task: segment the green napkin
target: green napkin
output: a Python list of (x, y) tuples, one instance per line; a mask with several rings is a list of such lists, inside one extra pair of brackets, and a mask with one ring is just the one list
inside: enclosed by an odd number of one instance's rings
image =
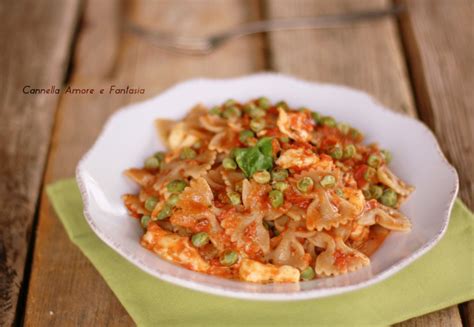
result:
[(391, 278), (370, 287), (349, 293), (321, 299), (287, 302), (263, 302), (233, 299), (211, 295), (190, 290), (161, 281), (135, 267), (103, 243), (93, 232), (83, 217), (83, 209), (80, 195), (74, 180), (63, 180), (47, 187), (47, 192), (52, 203), (70, 238), (92, 262), (136, 323), (141, 326), (281, 326), (350, 325), (388, 325), (443, 308), (474, 298), (473, 270), (474, 236), (474, 217), (460, 200), (456, 201), (447, 233), (435, 248), (414, 263)]

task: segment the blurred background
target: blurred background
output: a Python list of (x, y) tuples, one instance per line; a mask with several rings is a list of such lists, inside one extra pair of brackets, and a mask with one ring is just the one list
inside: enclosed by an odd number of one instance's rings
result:
[[(122, 106), (154, 96), (176, 83), (194, 77), (233, 77), (263, 71), (275, 71), (314, 81), (342, 84), (364, 90), (392, 109), (423, 120), (436, 135), (448, 160), (457, 168), (460, 178), (460, 196), (470, 209), (474, 209), (473, 101), (474, 79), (474, 17), (473, 2), (469, 0), (410, 0), (393, 2), (388, 0), (146, 0), (112, 0), (90, 1), (75, 0), (5, 1), (0, 2), (0, 224), (0, 325), (22, 324), (36, 326), (92, 325), (98, 321), (105, 325), (130, 325), (131, 319), (89, 262), (69, 241), (42, 191), (45, 185), (61, 178), (72, 177), (78, 160), (91, 145), (110, 114)], [(165, 50), (124, 28), (128, 22), (148, 30), (184, 36), (204, 36), (226, 30), (242, 23), (273, 18), (305, 17), (389, 8), (395, 3), (404, 5), (406, 9), (401, 15), (352, 24), (336, 29), (281, 31), (248, 36), (233, 40), (208, 55), (196, 56)], [(469, 302), (405, 322), (405, 326), (474, 326), (474, 303)], [(141, 88), (144, 94), (109, 94), (112, 84), (119, 88)], [(35, 89), (60, 89), (59, 94), (32, 94), (25, 91), (25, 86)], [(95, 94), (64, 94), (66, 87), (95, 90)]]

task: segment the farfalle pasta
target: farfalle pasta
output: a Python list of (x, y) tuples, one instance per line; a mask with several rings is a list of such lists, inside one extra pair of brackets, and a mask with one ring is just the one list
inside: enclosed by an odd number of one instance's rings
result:
[(349, 125), (336, 122), (331, 116), (323, 116), (306, 108), (292, 109), (284, 102), (273, 104), (264, 97), (243, 103), (230, 100), (209, 110), (200, 104), (180, 121), (156, 120), (157, 130), (168, 150), (156, 153), (145, 160), (143, 168), (131, 168), (124, 173), (141, 187), (139, 193), (123, 195), (123, 201), (132, 217), (137, 218), (145, 231), (140, 244), (165, 259), (195, 271), (227, 278), (259, 283), (292, 282), (342, 274), (354, 271), (370, 264), (370, 257), (380, 246), (391, 231), (406, 232), (411, 229), (411, 222), (398, 208), (413, 190), (389, 169), (390, 153), (374, 144), (364, 145), (362, 133)]

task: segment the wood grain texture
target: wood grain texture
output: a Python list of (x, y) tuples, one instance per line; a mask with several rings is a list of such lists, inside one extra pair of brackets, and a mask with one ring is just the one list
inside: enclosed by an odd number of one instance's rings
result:
[[(415, 107), (395, 21), (390, 19), (337, 30), (284, 32), (273, 33), (268, 37), (269, 47), (266, 52), (261, 37), (256, 36), (233, 41), (209, 57), (189, 57), (163, 51), (133, 36), (121, 33), (122, 16), (147, 27), (193, 35), (206, 33), (233, 25), (243, 21), (256, 19), (259, 14), (256, 1), (237, 0), (219, 1), (131, 1), (124, 4), (120, 1), (107, 0), (98, 2), (88, 2), (75, 50), (71, 83), (75, 87), (107, 88), (112, 84), (119, 86), (137, 86), (146, 88), (146, 95), (74, 96), (62, 96), (47, 168), (46, 183), (73, 175), (78, 160), (94, 141), (106, 118), (120, 106), (152, 96), (170, 85), (185, 79), (200, 76), (226, 77), (249, 73), (267, 67), (304, 78), (348, 85), (366, 90), (392, 109), (415, 115)], [(81, 326), (98, 325), (125, 326), (134, 324), (111, 291), (88, 261), (69, 240), (50, 206), (47, 198), (42, 195), (38, 227), (25, 321), (26, 326)], [(338, 0), (334, 1), (267, 1), (266, 13), (273, 17), (296, 15), (313, 15), (387, 6), (389, 1), (362, 1)], [(462, 323), (456, 306), (404, 322), (402, 326), (458, 326)], [(440, 129), (445, 130), (459, 121), (449, 116)], [(420, 111), (422, 118), (430, 120), (430, 111)], [(426, 97), (430, 99), (430, 90), (423, 81)], [(269, 54), (270, 63), (266, 63), (263, 53)], [(0, 69), (2, 62), (4, 53), (0, 53)], [(432, 51), (446, 51), (438, 49), (438, 44)], [(437, 122), (434, 114), (430, 121)], [(3, 255), (0, 247), (0, 264)], [(430, 100), (428, 108), (434, 106)]]
[[(52, 85), (60, 86), (65, 76), (72, 38), (79, 7), (77, 0), (59, 1), (50, 0), (40, 3), (21, 0), (0, 3), (0, 19), (2, 26), (0, 30), (1, 49), (0, 54), (0, 192), (0, 326), (7, 326), (13, 324), (20, 290), (23, 284), (24, 269), (31, 236), (31, 231), (53, 125), (58, 100), (58, 96), (45, 94), (37, 95), (23, 95), (23, 89), (27, 84), (34, 88), (48, 88)], [(28, 19), (22, 16), (28, 11)]]
[(413, 72), (414, 87), (417, 94), (418, 106), (421, 118), (425, 121), (436, 134), (441, 145), (450, 162), (456, 167), (460, 178), (460, 196), (470, 209), (474, 209), (474, 150), (473, 146), (474, 134), (474, 111), (472, 107), (474, 100), (474, 30), (473, 26), (474, 16), (474, 2), (467, 0), (459, 0), (447, 1), (437, 0), (431, 1), (420, 0), (407, 2), (409, 12), (401, 18), (401, 27), (408, 54), (408, 59)]
[(460, 309), (461, 317), (463, 321), (463, 325), (466, 326), (474, 326), (474, 301), (470, 301), (465, 303), (460, 304)]
[[(112, 0), (90, 3), (86, 5), (83, 27), (80, 31), (74, 59), (71, 83), (74, 87), (108, 88), (112, 83), (118, 86), (128, 85), (146, 88), (146, 93), (140, 96), (132, 95), (66, 95), (62, 97), (47, 170), (46, 183), (73, 175), (77, 162), (96, 138), (105, 120), (120, 106), (153, 96), (179, 81), (198, 76), (227, 77), (249, 73), (263, 68), (262, 46), (259, 36), (234, 41), (207, 57), (190, 57), (163, 51), (134, 36), (119, 33), (122, 22), (122, 13), (126, 12), (126, 18), (145, 26), (165, 31), (170, 30), (182, 33), (193, 34), (222, 29), (246, 20), (253, 20), (257, 18), (258, 11), (253, 2), (235, 0), (218, 2), (214, 1), (132, 1), (123, 6)], [(49, 204), (48, 199), (44, 196), (41, 201), (41, 208), (25, 320), (25, 326), (91, 326), (95, 325), (128, 326), (134, 324), (112, 292), (89, 262), (69, 240)]]
[[(405, 1), (409, 12), (401, 17), (400, 23), (403, 40), (406, 48), (420, 115), (437, 136), (442, 148), (448, 159), (457, 169), (460, 181), (460, 196), (470, 209), (474, 210), (474, 111), (472, 107), (474, 102), (474, 30), (473, 26), (474, 16), (474, 3), (468, 0), (436, 1), (417, 0), (419, 1)], [(464, 323), (468, 326), (474, 326), (474, 300), (460, 305)]]
[[(367, 91), (389, 108), (414, 116), (416, 114), (410, 82), (400, 41), (395, 18), (386, 18), (381, 20), (369, 22), (339, 29), (312, 31), (285, 31), (272, 33), (269, 37), (271, 58), (271, 67), (276, 70), (308, 79), (322, 82), (343, 84)], [(325, 1), (293, 1), (291, 6), (284, 0), (269, 0), (266, 6), (266, 14), (271, 17), (307, 16), (386, 7), (390, 5), (390, 1), (357, 1), (349, 0)], [(461, 324), (459, 313), (456, 306), (405, 322), (403, 326), (446, 326), (445, 320)]]
[(398, 327), (422, 327), (441, 326), (443, 327), (447, 326), (452, 327), (463, 327), (459, 311), (456, 305), (452, 307), (419, 317), (414, 318), (401, 323), (397, 324)]
[[(395, 21), (390, 19), (383, 19), (335, 29), (296, 31), (286, 31), (276, 32), (269, 35), (271, 59), (271, 66), (274, 70), (295, 75), (302, 78), (324, 82), (341, 84), (365, 90), (373, 95), (384, 104), (396, 110), (408, 113), (413, 115), (415, 111), (408, 78), (399, 42)], [(274, 17), (305, 16), (342, 13), (359, 10), (384, 8), (388, 5), (388, 1), (354, 1), (350, 0), (322, 1), (301, 0), (289, 2), (282, 0), (271, 1), (267, 2), (267, 15)]]

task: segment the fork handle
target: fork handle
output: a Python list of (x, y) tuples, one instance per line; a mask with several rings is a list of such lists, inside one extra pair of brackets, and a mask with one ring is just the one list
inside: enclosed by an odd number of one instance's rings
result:
[(315, 17), (274, 19), (247, 23), (211, 37), (215, 43), (220, 43), (228, 40), (234, 38), (251, 34), (266, 32), (286, 30), (313, 29), (341, 27), (356, 22), (376, 19), (399, 14), (405, 9), (403, 5), (399, 4), (386, 9), (367, 11), (363, 11), (345, 14), (326, 15)]

